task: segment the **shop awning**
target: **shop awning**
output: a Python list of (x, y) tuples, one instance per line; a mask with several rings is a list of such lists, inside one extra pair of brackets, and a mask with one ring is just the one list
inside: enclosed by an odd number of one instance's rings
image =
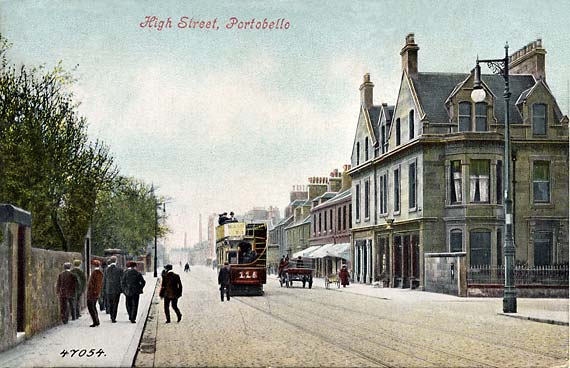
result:
[(334, 246), (327, 250), (327, 255), (331, 257), (342, 258), (346, 260), (350, 260), (350, 252), (351, 244), (349, 243), (339, 243), (334, 245)]
[(297, 252), (293, 254), (292, 258), (294, 259), (299, 257), (300, 256), (303, 258), (313, 258), (312, 255), (317, 249), (321, 248), (320, 244), (316, 246), (312, 246), (305, 249)]
[(320, 258), (331, 257), (342, 258), (350, 261), (350, 243), (339, 243), (337, 244), (328, 244), (324, 245), (315, 251), (311, 254), (311, 258)]

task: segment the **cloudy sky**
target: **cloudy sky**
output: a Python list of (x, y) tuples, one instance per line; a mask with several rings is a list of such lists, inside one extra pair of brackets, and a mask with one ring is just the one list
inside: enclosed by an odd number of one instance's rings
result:
[[(478, 54), (483, 58), (501, 58), (506, 40), (513, 51), (540, 37), (547, 52), (547, 79), (564, 113), (568, 114), (568, 81), (570, 74), (570, 35), (567, 28), (570, 2), (502, 1), (415, 1), (397, 0), (375, 1), (127, 1), (28, 1), (0, 0), (0, 30), (13, 44), (10, 56), (15, 63), (55, 65), (61, 59), (67, 68), (77, 67), (74, 91), (89, 122), (89, 134), (108, 143), (123, 174), (135, 176), (158, 186), (161, 194), (173, 197), (167, 209), (173, 232), (166, 241), (169, 246), (182, 246), (185, 231), (191, 244), (198, 240), (198, 215), (226, 211), (244, 212), (255, 206), (286, 206), (291, 185), (306, 184), (308, 176), (323, 176), (349, 162), (359, 105), (359, 87), (363, 74), (369, 71), (375, 84), (374, 101), (394, 103), (400, 78), (400, 51), (407, 33), (414, 32), (419, 43), (419, 71), (469, 72)], [(228, 30), (224, 26), (232, 16), (244, 21), (283, 18), (291, 24), (288, 30)], [(176, 25), (182, 16), (205, 21), (217, 19), (218, 30), (180, 29)], [(172, 21), (172, 27), (159, 30), (139, 27), (146, 15)]]

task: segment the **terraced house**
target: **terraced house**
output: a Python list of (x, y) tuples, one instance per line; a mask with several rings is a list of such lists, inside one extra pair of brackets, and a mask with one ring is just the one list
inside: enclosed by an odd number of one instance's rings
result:
[[(474, 73), (419, 72), (418, 48), (413, 34), (409, 34), (400, 53), (402, 66), (398, 96), (394, 105), (373, 103), (373, 84), (368, 73), (360, 87), (361, 103), (351, 160), (353, 218), (352, 229), (355, 281), (369, 283), (380, 280), (392, 287), (424, 287), (426, 279), (432, 277), (432, 268), (426, 269), (427, 257), (434, 253), (463, 258), (455, 267), (500, 266), (503, 262), (502, 248), (504, 233), (503, 167), (504, 153), (504, 80), (500, 75), (482, 74), (482, 83), (488, 97), (481, 103), (471, 101)], [(568, 263), (568, 117), (563, 115), (547, 83), (545, 64), (546, 52), (540, 40), (536, 40), (509, 57), (511, 103), (509, 107), (512, 153), (513, 216), (517, 263), (531, 266)], [(451, 266), (450, 275), (464, 271)]]

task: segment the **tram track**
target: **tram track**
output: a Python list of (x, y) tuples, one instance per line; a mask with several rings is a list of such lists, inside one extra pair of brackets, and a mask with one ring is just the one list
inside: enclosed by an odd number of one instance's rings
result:
[[(310, 298), (304, 297), (298, 294), (294, 297), (329, 308), (335, 308), (350, 313), (357, 313), (360, 315), (365, 315), (369, 317), (395, 323), (406, 325), (415, 328), (419, 328), (431, 332), (435, 331), (454, 336), (456, 336), (473, 340), (479, 343), (484, 343), (505, 348), (518, 350), (525, 353), (540, 355), (554, 359), (565, 359), (566, 356), (557, 355), (542, 351), (539, 352), (535, 349), (531, 350), (510, 344), (505, 344), (504, 342), (494, 341), (490, 341), (486, 339), (481, 339), (480, 336), (475, 336), (471, 334), (463, 333), (459, 331), (439, 328), (422, 323), (414, 322), (409, 322), (404, 320), (391, 318), (384, 316), (377, 315), (372, 313), (351, 308), (335, 303), (327, 303)], [(504, 338), (504, 335), (495, 333), (488, 331), (487, 334), (495, 336), (499, 338)], [(351, 295), (359, 295), (353, 293)]]
[[(420, 366), (425, 366), (430, 365), (437, 366), (441, 364), (440, 362), (435, 362), (420, 357), (416, 354), (404, 351), (393, 346), (373, 341), (369, 341), (371, 336), (378, 335), (378, 331), (363, 327), (359, 328), (368, 332), (367, 334), (350, 331), (336, 324), (328, 322), (334, 320), (334, 317), (329, 320), (319, 321), (319, 327), (325, 327), (325, 330), (333, 330), (349, 334), (353, 337), (360, 338), (368, 344), (373, 346), (392, 351), (415, 360), (425, 362)], [(386, 329), (382, 329), (382, 336), (390, 336), (392, 342), (396, 342), (404, 346), (412, 346), (431, 353), (435, 355), (451, 357), (464, 362), (464, 366), (469, 366), (499, 367), (489, 363), (455, 354), (407, 340), (404, 341), (400, 338), (390, 333)], [(292, 322), (273, 313), (269, 313), (261, 308), (241, 300), (238, 300), (242, 303), (247, 305), (272, 317), (298, 328), (304, 324)], [(294, 310), (297, 317), (305, 315), (312, 315), (311, 311), (301, 307), (297, 304), (280, 302), (279, 305)], [(338, 346), (338, 340), (331, 339), (323, 334), (316, 334), (311, 330), (312, 334), (324, 339)], [(349, 349), (345, 349), (353, 352), (356, 350), (349, 347)]]
[(337, 340), (316, 331), (308, 328), (301, 324), (293, 322), (277, 315), (273, 313), (267, 311), (260, 307), (253, 305), (242, 300), (236, 298), (237, 301), (270, 317), (304, 332), (310, 335), (318, 338), (332, 345), (341, 347), (344, 350), (358, 356), (363, 359), (379, 366), (384, 367), (394, 367), (368, 354), (364, 353), (349, 346), (345, 344), (341, 345)]

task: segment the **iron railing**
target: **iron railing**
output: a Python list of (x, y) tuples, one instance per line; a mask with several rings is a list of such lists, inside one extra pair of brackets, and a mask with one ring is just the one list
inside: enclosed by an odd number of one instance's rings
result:
[[(569, 266), (565, 264), (563, 265), (529, 266), (521, 265), (515, 265), (515, 285), (542, 285), (565, 286), (569, 286)], [(504, 267), (498, 266), (481, 265), (479, 266), (469, 266), (467, 270), (467, 285), (480, 284), (493, 284), (504, 285)]]

